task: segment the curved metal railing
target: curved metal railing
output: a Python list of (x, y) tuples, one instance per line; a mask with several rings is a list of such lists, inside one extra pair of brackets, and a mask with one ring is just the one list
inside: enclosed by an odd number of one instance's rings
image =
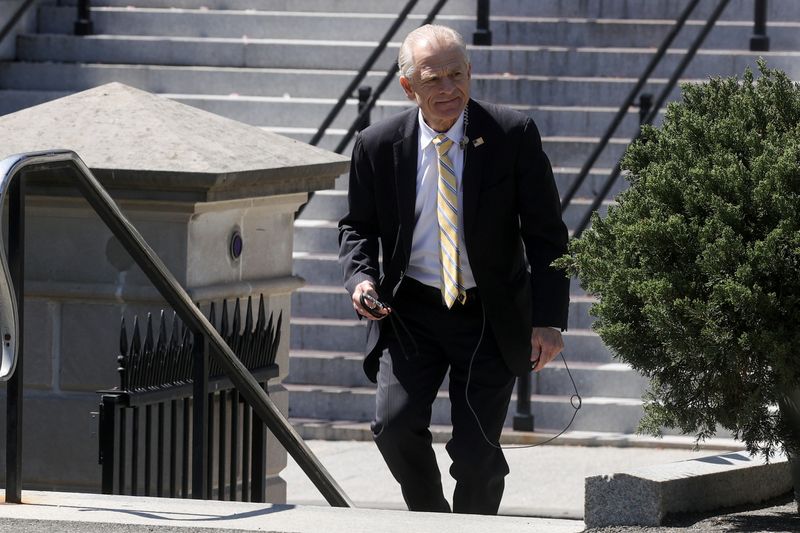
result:
[[(18, 356), (19, 320), (17, 301), (15, 295), (5, 247), (0, 246), (0, 338), (2, 338), (2, 359), (0, 363), (0, 381), (5, 382), (9, 380), (14, 373)], [(10, 185), (10, 180), (4, 180), (0, 184), (0, 206), (4, 205)], [(0, 175), (7, 176), (13, 167), (13, 159), (6, 159), (0, 162)]]
[[(23, 170), (66, 170), (72, 175), (75, 184), (94, 210), (185, 324), (193, 331), (203, 336), (224, 372), (258, 416), (268, 427), (332, 506), (353, 507), (352, 503), (335, 481), (321, 464), (263, 389), (237, 357), (225, 341), (133, 225), (126, 218), (111, 197), (77, 154), (69, 150), (54, 150), (12, 156), (0, 162), (0, 200), (19, 181)], [(0, 256), (0, 312), (4, 318), (0, 328), (6, 328), (11, 337), (8, 348), (12, 358), (9, 364), (12, 371), (18, 355), (13, 349), (14, 341), (21, 345), (19, 318), (20, 309), (13, 302), (19, 296), (10, 282), (8, 257), (3, 252)], [(21, 491), (18, 476), (9, 478), (8, 472), (20, 472), (19, 464), (7, 464), (6, 501), (19, 503)], [(18, 417), (7, 422), (7, 439), (19, 439), (22, 421)], [(21, 404), (21, 383), (16, 400)], [(6, 355), (4, 342), (4, 369)], [(10, 389), (9, 402), (13, 401)]]

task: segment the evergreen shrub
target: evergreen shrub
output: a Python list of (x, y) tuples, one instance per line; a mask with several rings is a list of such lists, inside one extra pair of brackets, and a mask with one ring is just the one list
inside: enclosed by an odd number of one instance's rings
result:
[(702, 439), (713, 435), (718, 425), (730, 430), (754, 453), (771, 454), (780, 446), (800, 447), (790, 416), (776, 407), (800, 386), (800, 87), (779, 71), (770, 69), (760, 60), (758, 77), (748, 69), (742, 78), (716, 78), (704, 83), (683, 85), (682, 100), (669, 105), (661, 127), (644, 127), (641, 137), (628, 148), (623, 163), (630, 185), (604, 220), (595, 215), (590, 229), (571, 243), (570, 253), (556, 263), (578, 276), (588, 292), (600, 298), (591, 311), (597, 318), (594, 328), (617, 356), (650, 379), (640, 431), (658, 435), (663, 427), (673, 427)]

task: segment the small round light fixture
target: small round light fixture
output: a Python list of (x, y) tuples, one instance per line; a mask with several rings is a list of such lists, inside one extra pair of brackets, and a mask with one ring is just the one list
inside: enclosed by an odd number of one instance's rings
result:
[(235, 260), (239, 259), (242, 253), (243, 249), (243, 240), (241, 235), (239, 231), (235, 230), (232, 234), (230, 238), (229, 247), (229, 251), (231, 258)]

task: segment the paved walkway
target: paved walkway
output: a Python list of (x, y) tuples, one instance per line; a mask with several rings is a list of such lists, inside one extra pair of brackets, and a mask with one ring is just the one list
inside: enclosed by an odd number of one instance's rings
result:
[[(723, 442), (713, 449), (694, 451), (684, 448), (584, 446), (545, 446), (507, 450), (506, 455), (511, 467), (500, 517), (414, 513), (405, 512), (400, 493), (372, 442), (311, 440), (307, 443), (359, 509), (330, 508), (292, 460), (283, 474), (288, 486), (288, 505), (278, 505), (23, 491), (24, 505), (0, 504), (0, 530), (18, 533), (41, 533), (55, 531), (83, 533), (166, 533), (252, 531), (307, 533), (354, 533), (378, 531), (382, 533), (520, 533), (579, 533), (583, 531), (583, 479), (588, 476), (625, 470), (636, 467), (720, 454)], [(797, 521), (790, 505), (769, 510), (765, 517), (752, 518), (761, 526), (768, 520), (772, 531), (796, 531)], [(449, 461), (443, 444), (435, 444), (447, 491), (452, 493), (453, 483), (446, 473)], [(641, 528), (609, 528), (614, 531), (639, 532)], [(676, 531), (670, 528), (652, 528), (647, 533)], [(688, 524), (677, 526), (688, 531), (698, 531)], [(737, 514), (731, 523), (741, 520)], [(727, 441), (735, 449), (735, 443)]]
[[(508, 449), (505, 454), (512, 473), (506, 478), (506, 489), (499, 513), (506, 515), (562, 518), (580, 520), (583, 516), (584, 492), (584, 479), (589, 476), (612, 473), (637, 467), (684, 460), (722, 453), (719, 449), (694, 451), (687, 449), (586, 446), (545, 446), (530, 448)], [(399, 488), (386, 468), (373, 442), (312, 440), (307, 443), (350, 498), (360, 507), (388, 509), (405, 509)], [(288, 466), (283, 475), (287, 482), (287, 501), (291, 504), (325, 505), (325, 501), (290, 457)], [(447, 473), (450, 462), (443, 444), (434, 444), (446, 493), (452, 494), (454, 482)], [(726, 441), (732, 445), (729, 449), (740, 449), (731, 441)]]

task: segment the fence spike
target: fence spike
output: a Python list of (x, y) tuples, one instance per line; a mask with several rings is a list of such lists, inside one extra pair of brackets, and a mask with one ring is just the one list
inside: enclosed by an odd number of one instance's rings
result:
[(252, 332), (253, 326), (253, 314), (252, 297), (253, 296), (249, 295), (247, 301), (247, 306), (246, 310), (244, 332), (248, 333)]
[(144, 350), (145, 352), (152, 351), (154, 345), (153, 338), (152, 315), (153, 314), (149, 313), (147, 315), (146, 336), (145, 334)]
[(177, 313), (173, 310), (173, 316), (172, 325), (170, 330), (169, 341), (170, 346), (175, 346), (179, 345), (179, 333), (180, 322)]
[(260, 368), (264, 366), (264, 356), (267, 340), (265, 331), (266, 325), (265, 306), (263, 292), (259, 297), (258, 311), (257, 312), (258, 316), (254, 333), (253, 360), (253, 368)]
[(181, 349), (183, 364), (182, 377), (185, 383), (192, 382), (193, 363), (191, 355), (193, 348), (192, 336), (188, 327), (184, 325), (182, 327), (182, 336)]
[(137, 354), (138, 355), (141, 349), (141, 338), (139, 329), (138, 316), (135, 316), (134, 318), (132, 340), (129, 355)]
[(177, 337), (176, 330), (178, 325), (176, 313), (173, 310), (173, 316), (172, 325), (170, 329), (166, 349), (167, 359), (169, 371), (166, 377), (167, 382), (174, 383), (177, 381), (179, 373), (178, 374), (179, 361), (177, 358), (179, 352), (178, 351)]
[(125, 317), (123, 316), (121, 320), (120, 337), (119, 352), (123, 355), (127, 355), (128, 347), (127, 331), (126, 326)]
[(156, 350), (161, 352), (166, 349), (167, 341), (166, 322), (165, 313), (163, 309), (160, 311), (159, 329), (156, 342)]
[(242, 339), (241, 324), (242, 323), (241, 316), (242, 315), (240, 298), (237, 297), (235, 302), (232, 320), (232, 328), (229, 336), (226, 340), (234, 354), (241, 360), (241, 343)]
[(221, 322), (219, 332), (223, 339), (227, 339), (229, 324), (228, 309), (227, 300), (223, 298), (222, 305)]
[(251, 370), (254, 368), (253, 363), (253, 349), (255, 345), (255, 341), (253, 327), (253, 312), (252, 295), (248, 295), (247, 301), (247, 305), (245, 313), (244, 328), (240, 336), (240, 352), (239, 356), (245, 366)]
[(276, 360), (277, 350), (280, 343), (281, 337), (282, 313), (282, 309), (281, 311), (276, 324), (274, 340), (271, 348), (269, 360), (269, 364), (274, 364), (275, 360)]
[(233, 314), (232, 325), (231, 337), (235, 338), (240, 334), (241, 328), (241, 318), (240, 299), (236, 298)]
[(266, 319), (265, 314), (265, 310), (264, 297), (262, 292), (259, 297), (258, 313), (258, 317), (256, 325), (256, 329), (263, 329), (265, 325)]
[(118, 364), (117, 371), (119, 375), (120, 383), (120, 391), (127, 391), (127, 383), (126, 358), (128, 351), (127, 329), (125, 322), (125, 317), (123, 316), (121, 321), (120, 340), (120, 347), (119, 354), (117, 357), (117, 362)]

